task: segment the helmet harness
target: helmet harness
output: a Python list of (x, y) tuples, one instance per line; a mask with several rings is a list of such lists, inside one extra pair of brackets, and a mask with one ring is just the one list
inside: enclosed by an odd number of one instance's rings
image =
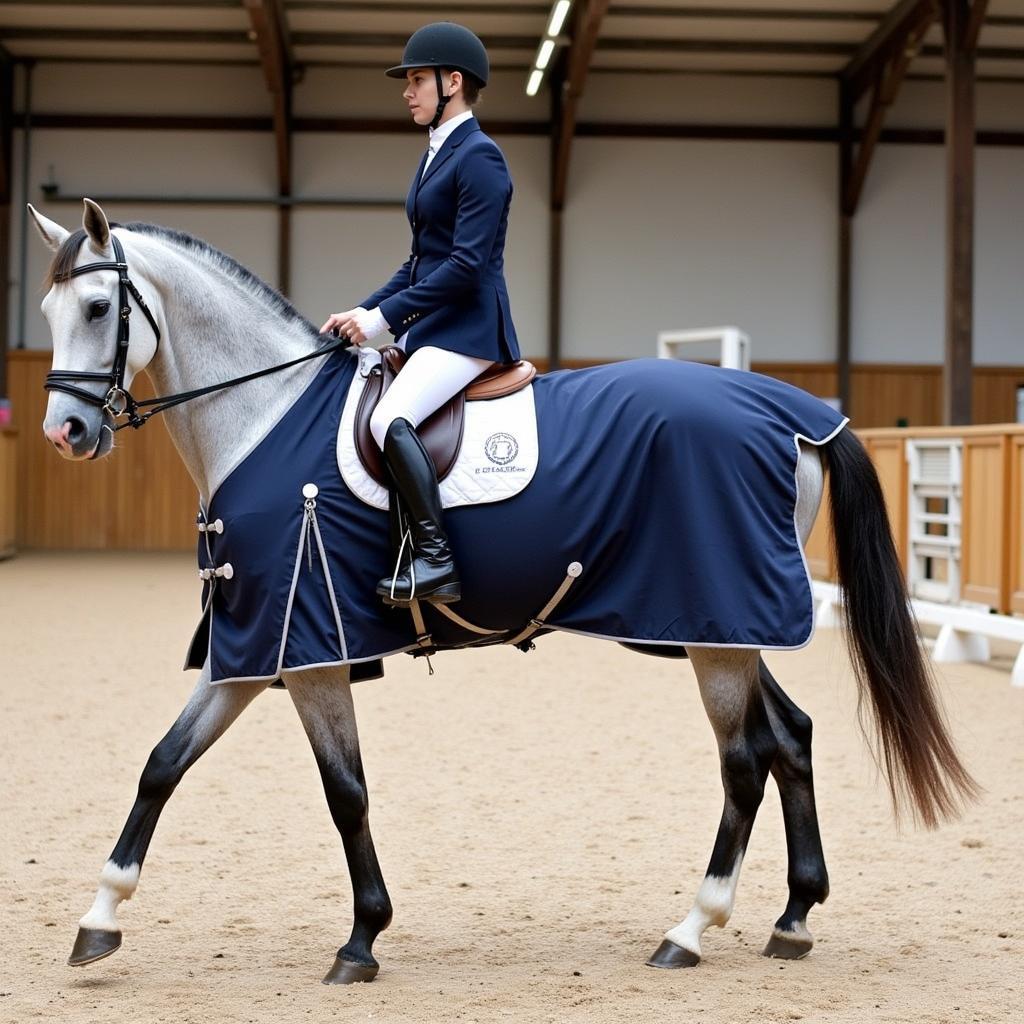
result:
[(430, 123), (430, 128), (436, 130), (439, 124), (446, 106), (450, 100), (452, 96), (443, 94), (444, 87), (440, 67), (436, 65), (434, 68), (438, 101), (435, 115)]

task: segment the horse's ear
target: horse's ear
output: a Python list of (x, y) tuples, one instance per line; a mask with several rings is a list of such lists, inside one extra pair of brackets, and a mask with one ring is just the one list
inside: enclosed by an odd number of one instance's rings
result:
[(99, 255), (106, 254), (110, 239), (110, 230), (107, 218), (101, 207), (91, 199), (83, 198), (83, 226), (89, 238), (91, 247)]
[(29, 203), (27, 207), (36, 228), (43, 241), (52, 251), (56, 252), (66, 239), (70, 236), (70, 232), (57, 223), (41, 214)]

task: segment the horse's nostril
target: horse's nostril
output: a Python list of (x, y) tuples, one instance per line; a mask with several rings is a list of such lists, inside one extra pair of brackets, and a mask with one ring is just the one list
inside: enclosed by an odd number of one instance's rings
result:
[(66, 426), (68, 427), (67, 440), (73, 446), (81, 441), (85, 438), (87, 431), (86, 424), (80, 418), (72, 416), (66, 422)]

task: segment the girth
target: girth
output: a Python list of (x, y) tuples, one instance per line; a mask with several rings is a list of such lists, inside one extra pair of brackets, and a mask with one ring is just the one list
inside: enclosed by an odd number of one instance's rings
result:
[[(525, 388), (536, 375), (536, 369), (530, 361), (521, 360), (511, 365), (496, 364), (487, 370), (417, 427), (417, 432), (433, 461), (440, 481), (450, 473), (457, 459), (462, 441), (466, 401), (486, 400), (505, 396)], [(355, 421), (355, 444), (361, 463), (369, 475), (382, 486), (389, 486), (381, 453), (370, 431), (370, 419), (378, 403), (408, 359), (406, 353), (394, 344), (380, 348), (381, 361), (369, 373), (358, 404)]]

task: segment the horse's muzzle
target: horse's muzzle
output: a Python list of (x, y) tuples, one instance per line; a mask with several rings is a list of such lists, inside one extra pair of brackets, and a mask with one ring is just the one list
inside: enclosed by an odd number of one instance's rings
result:
[(67, 415), (58, 427), (48, 417), (43, 426), (44, 435), (62, 457), (74, 461), (98, 459), (110, 453), (113, 447), (112, 417), (106, 412), (98, 409), (88, 411), (84, 416), (77, 413)]

